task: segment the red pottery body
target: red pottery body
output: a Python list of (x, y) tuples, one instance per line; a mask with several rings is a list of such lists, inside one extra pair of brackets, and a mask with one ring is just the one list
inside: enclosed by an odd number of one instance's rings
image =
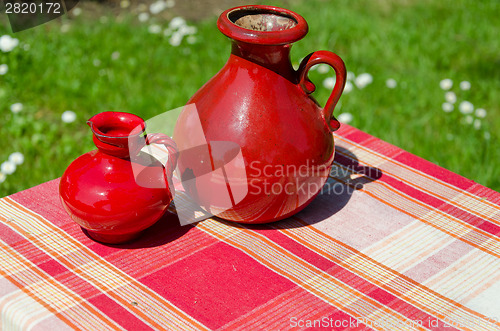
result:
[[(175, 144), (168, 136), (161, 134), (142, 135), (145, 129), (145, 123), (141, 118), (132, 114), (119, 112), (103, 112), (92, 117), (87, 123), (92, 127), (94, 144), (99, 148), (81, 156), (71, 163), (62, 176), (59, 189), (62, 204), (73, 220), (88, 232), (90, 237), (97, 241), (112, 244), (124, 243), (136, 238), (143, 230), (152, 225), (163, 215), (172, 200), (172, 194), (167, 185), (172, 176), (177, 157)], [(171, 155), (166, 168), (159, 162), (138, 152), (144, 145), (149, 143), (165, 144)], [(134, 157), (131, 162), (131, 153)]]
[[(188, 104), (194, 104), (197, 111), (183, 111), (179, 117), (174, 132), (174, 138), (181, 152), (178, 163), (181, 178), (190, 178), (182, 182), (187, 194), (204, 209), (224, 219), (242, 223), (266, 223), (286, 218), (306, 207), (320, 191), (328, 177), (334, 156), (334, 143), (332, 134), (341, 124), (331, 115), (345, 85), (346, 70), (343, 62), (336, 54), (326, 51), (319, 51), (309, 54), (301, 63), (297, 71), (293, 69), (289, 55), (291, 44), (305, 36), (308, 30), (307, 22), (299, 15), (286, 9), (268, 6), (244, 6), (227, 10), (219, 16), (218, 29), (232, 41), (232, 49), (228, 63), (190, 99)], [(336, 70), (336, 83), (327, 104), (322, 108), (310, 95), (316, 87), (307, 77), (308, 70), (318, 63), (326, 63)], [(203, 143), (207, 144), (206, 153), (188, 152)]]

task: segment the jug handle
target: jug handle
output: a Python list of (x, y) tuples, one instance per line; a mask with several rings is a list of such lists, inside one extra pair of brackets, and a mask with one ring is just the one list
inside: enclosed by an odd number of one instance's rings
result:
[(310, 80), (308, 77), (308, 73), (311, 67), (318, 64), (324, 63), (330, 66), (335, 70), (336, 76), (336, 82), (331, 94), (324, 107), (322, 112), (326, 122), (331, 132), (335, 131), (340, 128), (340, 123), (338, 121), (333, 115), (333, 111), (343, 91), (346, 80), (346, 68), (342, 59), (334, 53), (329, 51), (316, 51), (305, 57), (300, 64), (298, 71), (299, 77), (299, 85), (305, 93), (310, 94), (314, 92), (316, 87)]
[(165, 134), (159, 133), (154, 133), (145, 135), (145, 142), (147, 145), (152, 144), (160, 144), (164, 145), (168, 152), (169, 158), (164, 170), (165, 177), (168, 181), (172, 176), (173, 172), (176, 167), (179, 154), (178, 149), (176, 144), (172, 138)]

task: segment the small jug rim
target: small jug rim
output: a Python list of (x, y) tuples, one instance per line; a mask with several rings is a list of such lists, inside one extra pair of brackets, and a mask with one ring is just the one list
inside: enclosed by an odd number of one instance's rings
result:
[[(144, 120), (140, 117), (134, 114), (125, 112), (111, 111), (104, 111), (94, 115), (85, 122), (88, 124), (93, 134), (99, 137), (105, 138), (124, 139), (128, 139), (131, 137), (138, 136), (145, 132), (146, 124)], [(111, 135), (101, 131), (95, 123), (95, 119), (101, 117), (110, 115), (116, 118), (123, 120), (124, 117), (128, 117), (129, 120), (133, 120), (137, 122), (137, 124), (128, 134), (124, 135)]]
[[(300, 15), (290, 10), (280, 7), (264, 5), (247, 5), (232, 8), (225, 10), (219, 17), (217, 24), (219, 30), (228, 37), (234, 40), (253, 44), (270, 45), (284, 45), (293, 43), (303, 38), (308, 33), (308, 25), (305, 19)], [(281, 30), (267, 31), (262, 31), (246, 28), (235, 23), (231, 17), (240, 12), (255, 13), (265, 13), (277, 15), (292, 19), (296, 24), (292, 27)]]

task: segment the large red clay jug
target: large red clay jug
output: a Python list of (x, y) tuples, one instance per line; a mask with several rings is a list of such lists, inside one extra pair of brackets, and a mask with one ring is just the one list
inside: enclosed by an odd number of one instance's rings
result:
[[(346, 73), (345, 65), (339, 56), (329, 51), (316, 51), (304, 57), (297, 71), (293, 69), (289, 56), (292, 43), (304, 37), (308, 31), (308, 26), (303, 17), (289, 10), (270, 6), (244, 6), (223, 11), (218, 20), (218, 29), (232, 41), (232, 49), (229, 59), (223, 68), (187, 102), (195, 107), (186, 106), (178, 119), (174, 132), (174, 138), (180, 150), (178, 169), (187, 195), (205, 210), (223, 219), (244, 223), (264, 223), (279, 220), (290, 216), (307, 206), (321, 190), (328, 177), (334, 156), (334, 143), (332, 133), (341, 126), (332, 113), (345, 85)], [(311, 67), (324, 62), (336, 71), (336, 83), (326, 105), (322, 108), (310, 95), (316, 87), (308, 78), (308, 72)]]

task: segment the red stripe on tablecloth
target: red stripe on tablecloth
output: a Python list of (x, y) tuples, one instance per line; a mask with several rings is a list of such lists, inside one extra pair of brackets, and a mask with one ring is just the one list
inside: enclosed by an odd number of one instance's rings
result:
[[(321, 269), (326, 269), (325, 271), (347, 285), (361, 292), (379, 302), (385, 306), (390, 308), (411, 320), (423, 321), (424, 325), (429, 325), (431, 320), (436, 320), (437, 318), (401, 299), (397, 296), (380, 287), (381, 284), (377, 284), (369, 281), (355, 274), (346, 268), (329, 259), (324, 255), (319, 254), (308, 247), (294, 240), (280, 232), (268, 230), (272, 228), (260, 230), (254, 227), (250, 227), (256, 232), (268, 238), (291, 253)], [(346, 313), (349, 317), (354, 318), (354, 317)], [(438, 320), (444, 325), (444, 321)]]
[(452, 185), (463, 190), (466, 190), (475, 184), (475, 182), (471, 180), (450, 171), (422, 158), (408, 152), (404, 151), (404, 152), (395, 157), (394, 160), (402, 163), (416, 169), (442, 181)]
[(494, 204), (498, 206), (500, 206), (500, 193), (491, 189), (476, 183), (475, 185), (467, 189), (468, 193), (482, 197), (485, 201), (487, 201), (492, 204)]
[(494, 223), (478, 216), (472, 214), (464, 210), (452, 205), (445, 203), (435, 208), (442, 211), (449, 215), (461, 220), (475, 227), (476, 228), (491, 234), (498, 237), (500, 236), (500, 226), (498, 222)]
[(292, 282), (262, 265), (239, 250), (222, 242), (198, 252), (183, 260), (168, 266), (162, 270), (142, 278), (141, 282), (152, 288), (156, 288), (159, 294), (168, 298), (175, 305), (207, 326), (212, 329), (220, 327), (263, 304), (284, 292), (289, 290), (295, 286)]
[[(355, 320), (355, 325), (357, 326), (353, 326), (349, 325), (350, 326), (345, 327), (343, 326), (335, 327), (335, 323), (334, 321), (333, 328), (330, 329), (332, 330), (364, 330), (362, 331), (369, 330), (373, 330), (366, 325), (361, 322), (361, 320)], [(331, 319), (335, 321), (347, 321), (350, 323), (352, 321), (352, 317), (344, 312), (340, 310), (335, 311), (335, 312), (328, 316), (326, 316), (328, 320)], [(309, 330), (325, 330), (325, 328), (314, 328), (314, 327)]]
[[(129, 275), (139, 280), (144, 277), (160, 270), (171, 264), (175, 263), (183, 259), (189, 258), (191, 255), (218, 243), (218, 240), (189, 225), (182, 227), (191, 229), (187, 232), (182, 231), (182, 236), (174, 240), (171, 237), (172, 241), (162, 245), (146, 249), (138, 249), (136, 254), (131, 257), (129, 251), (117, 248), (115, 252), (106, 255), (106, 259), (111, 263), (125, 272)], [(169, 234), (166, 234), (168, 240)]]
[(138, 318), (138, 317), (130, 312), (131, 308), (136, 308), (132, 302), (127, 306), (117, 304), (114, 300), (102, 293), (89, 299), (89, 302), (95, 306), (102, 311), (106, 312), (106, 315), (126, 330), (148, 330), (153, 327)]
[[(223, 326), (218, 330), (252, 330), (256, 329), (265, 330), (287, 329), (295, 322), (297, 324), (301, 321), (312, 321), (335, 314), (339, 310), (320, 299), (309, 292), (299, 287), (295, 287), (290, 290), (283, 293), (255, 309)], [(343, 314), (345, 317), (350, 315)]]
[(357, 129), (351, 126), (343, 124), (339, 130), (335, 131), (334, 136), (334, 138), (339, 137), (343, 137), (348, 139), (354, 142), (359, 143), (365, 144), (371, 141), (379, 141), (380, 139), (373, 136), (367, 133)]

